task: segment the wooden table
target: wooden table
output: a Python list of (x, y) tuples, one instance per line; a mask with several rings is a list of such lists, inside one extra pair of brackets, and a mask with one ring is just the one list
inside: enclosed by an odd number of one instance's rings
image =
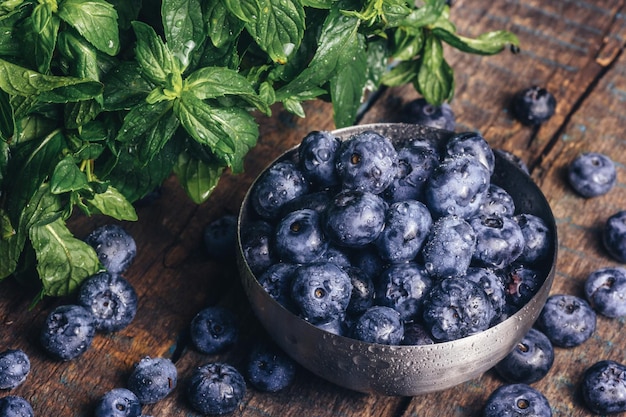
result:
[[(559, 237), (559, 256), (553, 293), (569, 293), (581, 296), (585, 278), (595, 269), (618, 264), (607, 255), (600, 243), (600, 230), (609, 215), (626, 208), (626, 53), (626, 6), (624, 0), (502, 0), (485, 1), (455, 0), (451, 11), (460, 33), (473, 37), (487, 30), (508, 29), (520, 36), (522, 52), (516, 56), (507, 52), (491, 57), (468, 56), (448, 49), (446, 55), (456, 74), (456, 95), (452, 104), (459, 130), (480, 130), (493, 147), (509, 150), (522, 158), (532, 170), (532, 176), (548, 198), (557, 221)], [(33, 368), (26, 382), (10, 393), (23, 396), (31, 401), (37, 416), (91, 416), (95, 401), (110, 388), (124, 386), (133, 364), (145, 355), (173, 357), (179, 372), (179, 386), (170, 396), (156, 405), (144, 407), (144, 414), (155, 416), (197, 416), (185, 403), (182, 388), (193, 367), (216, 359), (241, 366), (247, 347), (266, 335), (248, 308), (235, 266), (206, 259), (202, 241), (203, 226), (225, 213), (236, 213), (250, 182), (271, 159), (294, 145), (312, 129), (333, 129), (330, 104), (312, 101), (305, 106), (307, 117), (301, 120), (276, 107), (272, 118), (260, 116), (261, 134), (258, 146), (248, 155), (245, 175), (225, 176), (209, 201), (199, 206), (190, 202), (173, 179), (166, 181), (161, 198), (150, 206), (138, 208), (140, 221), (122, 224), (136, 239), (139, 254), (126, 276), (137, 290), (140, 299), (137, 317), (129, 327), (112, 335), (97, 335), (91, 348), (80, 358), (64, 363), (51, 361), (38, 347), (38, 331), (46, 315), (54, 306), (72, 300), (49, 299), (28, 311), (32, 296), (9, 279), (0, 284), (0, 350), (19, 347), (29, 354)], [(491, 370), (481, 377), (445, 391), (412, 398), (367, 395), (336, 387), (301, 369), (294, 384), (278, 394), (265, 394), (249, 388), (241, 408), (233, 415), (252, 416), (404, 416), (479, 416), (487, 396), (503, 383)], [(533, 385), (550, 400), (555, 416), (589, 416), (579, 393), (581, 375), (585, 368), (601, 358), (626, 362), (626, 321), (599, 317), (596, 334), (581, 346), (571, 349), (556, 348), (556, 360), (548, 376)], [(241, 342), (228, 353), (218, 356), (202, 355), (187, 346), (186, 330), (192, 317), (204, 306), (219, 304), (235, 307), (243, 323)], [(586, 200), (576, 195), (565, 180), (565, 166), (581, 151), (603, 152), (613, 157), (618, 169), (618, 184), (608, 195)], [(536, 129), (523, 126), (514, 120), (507, 106), (513, 93), (532, 84), (546, 87), (558, 100), (557, 112), (550, 121)], [(403, 104), (418, 96), (412, 87), (385, 90), (359, 123), (392, 121)], [(96, 217), (75, 219), (71, 225), (78, 237), (111, 220)]]

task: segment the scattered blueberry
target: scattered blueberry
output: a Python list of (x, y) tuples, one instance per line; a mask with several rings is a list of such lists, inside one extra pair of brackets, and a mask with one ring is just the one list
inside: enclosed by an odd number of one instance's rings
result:
[(424, 245), (422, 252), (425, 267), (428, 273), (436, 277), (451, 277), (464, 275), (471, 262), (472, 257), (476, 246), (476, 233), (470, 224), (463, 219), (454, 215), (439, 218), (433, 225)]
[(553, 238), (551, 230), (546, 223), (541, 217), (528, 213), (522, 213), (514, 216), (513, 218), (520, 227), (524, 237), (524, 247), (521, 254), (517, 260), (521, 263), (534, 264), (547, 259), (552, 252), (553, 246)]
[(383, 193), (384, 198), (390, 203), (407, 200), (423, 200), (425, 186), (432, 173), (439, 162), (437, 153), (431, 147), (414, 145), (415, 146), (405, 146), (398, 150), (398, 158), (396, 174), (390, 185), (385, 190)]
[(435, 341), (430, 334), (426, 328), (421, 323), (417, 322), (410, 323), (404, 323), (404, 333), (403, 338), (401, 342), (402, 345), (423, 345), (434, 344)]
[(353, 247), (363, 246), (374, 241), (379, 235), (383, 229), (387, 205), (382, 198), (373, 193), (350, 190), (344, 190), (336, 195), (325, 214), (324, 230), (331, 241), (340, 246)]
[(328, 247), (328, 240), (322, 229), (320, 215), (318, 212), (312, 209), (300, 209), (288, 214), (279, 221), (275, 229), (275, 236), (274, 240), (275, 248), (275, 252), (280, 261), (291, 263), (308, 263), (313, 262), (319, 259)]
[(203, 239), (207, 255), (213, 260), (227, 261), (235, 259), (237, 246), (237, 216), (230, 214), (224, 214), (206, 225), (203, 231)]
[(288, 356), (279, 348), (272, 344), (264, 343), (254, 347), (249, 355), (246, 370), (246, 375), (249, 382), (257, 389), (264, 392), (277, 392), (291, 385), (295, 377), (297, 366), (293, 359)]
[(79, 305), (60, 305), (50, 312), (45, 321), (40, 333), (40, 342), (45, 351), (49, 353), (54, 358), (65, 361), (73, 359), (84, 353), (91, 345), (96, 331), (94, 315), (84, 307)]
[(454, 135), (446, 141), (445, 156), (447, 158), (454, 158), (458, 156), (469, 156), (473, 159), (481, 163), (492, 175), (495, 167), (495, 157), (492, 148), (481, 134), (476, 132), (463, 132)]
[(363, 313), (355, 322), (352, 331), (352, 337), (365, 342), (392, 345), (397, 345), (401, 342), (404, 332), (403, 322), (398, 312), (392, 308), (383, 306), (372, 306)]
[(193, 344), (198, 351), (205, 354), (212, 354), (221, 353), (235, 344), (239, 336), (238, 320), (234, 312), (227, 308), (219, 306), (211, 306), (203, 309), (196, 314), (193, 318), (190, 325), (190, 337)]
[(294, 162), (288, 161), (279, 161), (267, 169), (257, 180), (253, 186), (250, 196), (252, 206), (260, 216), (266, 219), (274, 219), (280, 213), (282, 206), (295, 198), (305, 194), (309, 192), (309, 185), (301, 171)]
[(546, 397), (538, 390), (526, 384), (520, 383), (516, 384), (510, 384), (501, 386), (491, 393), (487, 400), (484, 408), (482, 417), (520, 417), (524, 416), (533, 417), (552, 417), (552, 411), (549, 403)]
[(617, 266), (603, 268), (596, 270), (589, 274), (586, 280), (584, 289), (586, 298), (594, 310), (607, 317), (615, 318), (619, 317), (626, 316), (626, 268)]
[(90, 311), (94, 316), (96, 330), (107, 333), (121, 330), (131, 323), (136, 314), (138, 303), (138, 297), (133, 287), (124, 277), (106, 272), (102, 272), (87, 278), (80, 286), (77, 298), (77, 303)]
[(390, 307), (397, 311), (403, 321), (411, 321), (420, 319), (422, 312), (423, 299), (433, 285), (433, 281), (428, 275), (423, 267), (414, 262), (404, 262), (391, 265), (385, 269), (375, 283), (376, 291), (376, 303), (385, 306)]
[(474, 264), (501, 269), (511, 265), (521, 254), (524, 248), (525, 244), (524, 236), (518, 223), (509, 217), (492, 216), (488, 217), (475, 217), (469, 220), (470, 224), (475, 231), (476, 239), (476, 246), (472, 258)]
[(12, 395), (0, 398), (0, 416), (5, 417), (34, 417), (34, 412), (31, 405), (27, 400), (20, 396)]
[(246, 384), (244, 378), (237, 369), (230, 365), (225, 363), (209, 363), (196, 368), (191, 375), (189, 384), (186, 391), (187, 398), (194, 410), (204, 414), (216, 414), (220, 415), (230, 413), (234, 411), (242, 401), (246, 392)]
[(549, 372), (554, 362), (554, 349), (552, 343), (546, 335), (536, 328), (531, 328), (508, 355), (495, 365), (494, 369), (503, 379), (510, 383), (520, 383), (531, 384), (543, 378)]
[(607, 220), (604, 226), (602, 239), (604, 246), (610, 255), (620, 262), (622, 263), (626, 263), (626, 210), (623, 210), (611, 215)]
[(177, 384), (177, 371), (176, 367), (170, 359), (164, 358), (153, 358), (146, 356), (136, 364), (127, 381), (127, 388), (133, 392), (137, 397), (141, 404), (153, 404), (161, 400), (174, 390)]
[(606, 155), (595, 152), (584, 152), (577, 156), (568, 166), (568, 180), (573, 189), (579, 194), (586, 198), (590, 198), (602, 195), (608, 193), (616, 183), (617, 177), (616, 167), (612, 160)]
[(522, 90), (515, 94), (512, 100), (513, 115), (521, 122), (526, 125), (539, 125), (545, 122), (554, 115), (556, 107), (556, 99), (551, 93), (544, 88), (536, 86), (533, 86)]
[(136, 395), (131, 391), (125, 388), (114, 388), (103, 395), (98, 401), (94, 413), (95, 417), (140, 417), (142, 405)]
[(85, 238), (85, 242), (94, 248), (100, 261), (106, 270), (113, 274), (120, 274), (125, 272), (130, 266), (136, 256), (137, 250), (136, 243), (132, 236), (121, 226), (114, 224), (108, 224), (95, 229)]
[(0, 390), (10, 390), (15, 388), (24, 382), (30, 371), (30, 360), (26, 353), (20, 349), (8, 349), (0, 353)]
[(479, 216), (489, 216), (512, 217), (515, 213), (515, 204), (511, 196), (508, 192), (498, 185), (491, 183), (488, 188), (485, 199), (477, 214)]
[(244, 257), (252, 272), (256, 275), (260, 275), (275, 262), (275, 257), (273, 253), (273, 239), (274, 231), (271, 225), (265, 221), (254, 221), (246, 225), (245, 230), (241, 231), (242, 248)]
[(595, 330), (596, 326), (596, 315), (594, 311), (587, 301), (579, 297), (568, 294), (554, 294), (549, 296), (537, 320), (536, 325), (550, 340), (555, 346), (569, 348), (577, 346), (589, 339)]
[(615, 414), (626, 411), (626, 366), (620, 363), (610, 360), (600, 360), (585, 370), (582, 379), (582, 384), (581, 389), (584, 401), (588, 408), (593, 412), (600, 415)]
[(300, 167), (305, 177), (312, 183), (319, 188), (323, 188), (333, 186), (339, 183), (339, 179), (335, 167), (335, 157), (339, 148), (341, 143), (340, 139), (334, 136), (330, 132), (324, 131), (313, 131), (304, 137), (298, 148), (299, 161)]
[(452, 131), (456, 128), (456, 122), (454, 112), (448, 103), (444, 103), (438, 106), (429, 103), (423, 98), (417, 98), (407, 103), (402, 110), (401, 122), (418, 124), (440, 129)]

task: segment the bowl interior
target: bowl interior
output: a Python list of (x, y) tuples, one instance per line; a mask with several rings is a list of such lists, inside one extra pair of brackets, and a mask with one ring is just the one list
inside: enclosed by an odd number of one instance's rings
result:
[[(506, 189), (514, 200), (517, 211), (536, 215), (545, 220), (552, 232), (553, 240), (553, 252), (544, 264), (536, 266), (544, 278), (543, 283), (531, 300), (511, 317), (481, 333), (449, 342), (414, 346), (392, 346), (368, 343), (326, 332), (291, 313), (272, 298), (257, 281), (244, 258), (241, 243), (241, 231), (251, 219), (251, 208), (248, 203), (250, 191), (246, 195), (239, 214), (238, 237), (239, 241), (238, 266), (244, 289), (255, 313), (266, 330), (277, 344), (295, 360), (310, 371), (327, 380), (343, 387), (362, 392), (389, 395), (412, 396), (446, 389), (479, 376), (506, 356), (533, 325), (548, 297), (554, 277), (557, 252), (557, 238), (554, 217), (545, 196), (529, 176), (511, 162), (496, 154), (496, 164), (492, 182)], [(454, 133), (418, 125), (404, 124), (371, 124), (351, 127), (334, 131), (335, 135), (343, 139), (366, 130), (373, 130), (388, 137), (398, 146), (411, 139), (418, 137), (440, 145)], [(298, 157), (294, 147), (275, 160)]]

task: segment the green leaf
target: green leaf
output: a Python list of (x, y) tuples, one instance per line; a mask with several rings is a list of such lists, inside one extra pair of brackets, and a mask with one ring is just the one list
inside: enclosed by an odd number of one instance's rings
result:
[(81, 78), (90, 78), (94, 80), (100, 80), (99, 58), (97, 50), (90, 44), (80, 37), (75, 35), (72, 31), (62, 31), (58, 37), (58, 51), (65, 57), (69, 64), (72, 75)]
[(89, 188), (87, 176), (78, 167), (74, 159), (71, 155), (68, 155), (58, 163), (54, 170), (50, 180), (50, 191), (54, 194), (59, 194), (72, 191), (77, 191)]
[(139, 144), (138, 149), (138, 160), (143, 164), (147, 164), (154, 156), (158, 154), (165, 145), (174, 135), (180, 124), (180, 123), (174, 112), (167, 112), (154, 123), (149, 130), (134, 141)]
[(415, 60), (411, 61), (401, 61), (382, 76), (381, 84), (391, 87), (395, 87), (413, 83), (417, 79), (417, 75), (419, 71), (419, 65), (420, 61)]
[[(29, 16), (32, 6), (20, 0), (12, 7), (8, 7), (6, 11), (0, 10), (0, 33), (3, 33), (0, 37), (0, 56), (23, 57), (23, 47), (22, 40), (25, 36), (24, 31), (20, 24), (22, 20)], [(0, 7), (1, 10), (7, 2), (5, 1)]]
[(191, 200), (198, 204), (205, 202), (218, 183), (224, 168), (216, 164), (209, 164), (198, 159), (192, 157), (185, 152), (180, 154), (178, 161), (174, 168), (174, 171), (181, 185)]
[(283, 101), (283, 105), (285, 109), (285, 110), (302, 118), (305, 118), (306, 116), (304, 109), (300, 101), (296, 99), (292, 98), (288, 98)]
[(398, 60), (410, 60), (416, 58), (421, 51), (424, 45), (424, 35), (423, 31), (414, 31), (414, 33), (409, 33), (401, 29), (399, 29), (394, 32), (394, 52), (392, 57)]
[(104, 86), (103, 97), (105, 110), (112, 111), (129, 109), (145, 101), (146, 96), (153, 90), (154, 84), (145, 79), (142, 75), (141, 67), (135, 61), (126, 61), (105, 75), (103, 80)]
[(77, 102), (69, 103), (64, 108), (65, 112), (64, 117), (65, 123), (65, 127), (69, 129), (77, 129), (95, 119), (102, 110), (101, 100), (97, 99), (91, 99)]
[(58, 16), (81, 34), (89, 42), (102, 52), (112, 56), (117, 54), (120, 50), (119, 31), (117, 22), (118, 16), (117, 12), (111, 4), (104, 0), (63, 0), (59, 2)]
[(134, 21), (132, 26), (137, 37), (137, 44), (135, 50), (136, 58), (142, 69), (143, 73), (148, 80), (158, 85), (163, 85), (167, 83), (168, 77), (171, 73), (176, 73), (180, 75), (181, 72), (178, 65), (175, 60), (174, 56), (168, 47), (157, 34), (152, 27), (139, 21)]
[(162, 0), (161, 12), (166, 41), (170, 50), (179, 55), (183, 63), (189, 62), (185, 52), (202, 43), (206, 36), (204, 29), (204, 24), (201, 4), (201, 0)]
[(202, 4), (204, 8), (203, 17), (208, 30), (207, 34), (213, 45), (217, 48), (223, 47), (229, 43), (240, 34), (244, 27), (244, 22), (229, 12), (223, 0), (215, 0), (211, 1), (204, 1)]
[(388, 69), (387, 58), (389, 52), (386, 40), (381, 38), (367, 40), (367, 73), (368, 87), (373, 91), (377, 89), (380, 85), (382, 77)]
[(506, 47), (512, 45), (519, 46), (519, 40), (515, 34), (507, 31), (496, 31), (484, 33), (473, 39), (461, 36), (444, 29), (438, 28), (432, 30), (433, 35), (452, 46), (461, 51), (474, 54), (487, 55), (492, 55), (500, 52)]
[(84, 279), (98, 272), (100, 268), (99, 261), (94, 249), (86, 243), (74, 237), (62, 219), (58, 218), (54, 222), (38, 224), (29, 229), (29, 237), (37, 258), (37, 271), (42, 281), (44, 294), (51, 296), (68, 296), (76, 290)]
[(434, 105), (439, 105), (445, 101), (451, 99), (454, 93), (454, 81), (452, 69), (445, 60), (443, 54), (443, 48), (440, 40), (431, 34), (426, 39), (422, 58), (417, 80), (418, 89), (427, 101)]
[(152, 104), (145, 102), (139, 104), (133, 107), (129, 113), (124, 118), (124, 122), (115, 140), (122, 142), (128, 142), (149, 132), (155, 125), (159, 123), (160, 119), (168, 116), (173, 106), (173, 101), (163, 101)]
[(302, 0), (302, 5), (305, 7), (309, 7), (321, 9), (330, 9), (331, 7), (337, 0)]
[(0, 281), (14, 272), (17, 266), (24, 242), (24, 238), (19, 236), (12, 225), (8, 215), (1, 207), (0, 210)]
[(444, 13), (446, 13), (447, 8), (445, 0), (424, 0), (422, 6), (413, 10), (399, 22), (399, 26), (402, 26), (408, 33), (421, 31), (423, 27), (436, 23)]
[(10, 103), (8, 94), (1, 90), (0, 91), (0, 139), (8, 140), (14, 134), (15, 124), (12, 107)]
[(126, 30), (131, 28), (131, 22), (138, 19), (139, 13), (141, 9), (142, 5), (142, 0), (109, 0), (109, 4), (110, 2), (117, 11), (118, 15), (118, 25), (120, 30)]
[(92, 199), (85, 200), (89, 206), (93, 206), (96, 210), (91, 212), (102, 214), (118, 220), (131, 221), (136, 221), (138, 217), (134, 207), (132, 205), (119, 191), (112, 186), (109, 185), (105, 192), (95, 194)]
[(53, 54), (56, 44), (58, 31), (60, 26), (60, 19), (53, 11), (50, 3), (38, 3), (35, 7), (27, 22), (27, 28), (30, 29), (26, 38), (31, 41), (33, 50), (32, 55), (27, 58), (34, 59), (35, 65), (40, 72), (45, 73), (49, 71)]

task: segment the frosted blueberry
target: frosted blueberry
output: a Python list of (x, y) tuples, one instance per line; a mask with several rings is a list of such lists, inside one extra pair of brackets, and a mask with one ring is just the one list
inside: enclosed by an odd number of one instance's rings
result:
[(212, 354), (221, 353), (232, 346), (237, 342), (239, 335), (239, 325), (238, 320), (234, 312), (227, 308), (220, 306), (211, 306), (202, 309), (192, 319), (190, 326), (190, 337), (193, 344), (198, 351), (205, 354)]
[(515, 213), (515, 204), (510, 194), (501, 187), (495, 184), (491, 183), (488, 188), (484, 202), (480, 207), (477, 215), (482, 216), (490, 216), (512, 217)]
[(98, 401), (94, 413), (95, 417), (140, 417), (142, 407), (136, 395), (131, 391), (125, 388), (114, 388), (103, 395)]
[(301, 171), (294, 162), (285, 160), (277, 162), (264, 171), (253, 185), (250, 195), (250, 201), (252, 206), (259, 215), (265, 219), (275, 219), (280, 212), (283, 205), (296, 198), (309, 192), (309, 184)]
[(171, 360), (167, 358), (154, 358), (146, 356), (136, 364), (127, 381), (127, 388), (133, 392), (137, 397), (141, 404), (153, 404), (161, 400), (173, 391), (177, 384), (177, 369)]
[(519, 263), (533, 264), (545, 260), (551, 255), (553, 247), (553, 236), (552, 232), (545, 221), (541, 217), (527, 213), (521, 213), (512, 218), (520, 227), (524, 237), (524, 247), (521, 254), (518, 259)]
[(275, 256), (273, 253), (273, 243), (274, 229), (267, 221), (253, 221), (248, 224), (245, 229), (241, 231), (241, 242), (244, 258), (251, 270), (256, 276), (260, 275), (275, 262)]
[(56, 359), (65, 361), (73, 359), (81, 355), (90, 347), (94, 337), (96, 328), (94, 315), (84, 307), (79, 305), (62, 305), (57, 307), (48, 314), (40, 333), (40, 342), (42, 346), (50, 355)]
[(403, 323), (398, 312), (390, 307), (380, 306), (373, 306), (366, 310), (355, 322), (352, 331), (352, 335), (355, 339), (371, 343), (376, 343), (390, 345), (397, 345), (401, 342), (404, 332)]
[(94, 248), (99, 260), (107, 271), (113, 274), (117, 274), (124, 273), (135, 259), (137, 251), (136, 243), (132, 236), (121, 226), (114, 224), (108, 224), (95, 229), (85, 238), (85, 242)]
[(608, 193), (613, 187), (617, 180), (617, 173), (614, 162), (606, 155), (595, 152), (584, 152), (576, 157), (568, 166), (568, 180), (573, 189), (583, 197), (588, 198), (599, 196)]
[(523, 416), (542, 417), (552, 417), (552, 411), (549, 403), (546, 397), (538, 390), (526, 384), (520, 383), (501, 386), (490, 394), (485, 404), (483, 411), (482, 417), (519, 417)]
[(601, 360), (586, 369), (583, 375), (582, 380), (581, 389), (584, 401), (588, 408), (593, 412), (600, 415), (615, 414), (626, 411), (626, 366), (620, 363), (610, 360)]
[(398, 151), (398, 159), (395, 177), (383, 193), (384, 198), (390, 203), (406, 200), (423, 200), (425, 186), (432, 173), (439, 162), (437, 153), (432, 148), (425, 146), (414, 146), (411, 145), (402, 147)]
[(518, 223), (509, 217), (492, 216), (490, 217), (474, 217), (469, 221), (476, 234), (476, 245), (472, 260), (475, 264), (500, 269), (510, 265), (519, 257), (524, 248), (525, 242), (523, 233)]
[(294, 272), (298, 266), (297, 264), (279, 262), (274, 264), (273, 264), (258, 277), (258, 282), (271, 297), (284, 307), (291, 311), (293, 311), (295, 307), (291, 298), (291, 285)]
[(328, 247), (328, 241), (322, 229), (321, 224), (320, 215), (317, 211), (310, 209), (300, 209), (288, 214), (279, 221), (276, 227), (274, 240), (275, 248), (275, 252), (281, 261), (291, 263), (309, 263), (315, 261), (321, 257)]
[(10, 395), (5, 397), (0, 398), (0, 416), (5, 417), (34, 417), (34, 411), (30, 403), (24, 398), (20, 396), (14, 395)]
[(607, 220), (604, 226), (602, 239), (604, 247), (612, 257), (622, 263), (626, 263), (626, 210), (623, 210), (611, 215)]
[(317, 187), (322, 188), (328, 187), (336, 185), (339, 181), (337, 173), (335, 169), (335, 157), (341, 143), (340, 139), (334, 136), (330, 132), (324, 131), (313, 131), (306, 135), (301, 142), (298, 148), (299, 162), (299, 166), (307, 180)]
[(219, 363), (209, 363), (198, 367), (192, 372), (186, 392), (186, 396), (192, 408), (198, 412), (207, 415), (218, 415), (227, 414), (233, 412), (243, 400), (246, 392), (246, 386), (245, 379), (237, 369), (231, 365), (217, 362)]
[(493, 270), (489, 268), (469, 266), (465, 275), (465, 278), (474, 282), (481, 286), (491, 302), (494, 309), (494, 320), (492, 324), (499, 322), (503, 319), (506, 312), (506, 291), (502, 277)]
[(569, 348), (577, 346), (589, 339), (595, 330), (596, 326), (596, 315), (594, 311), (587, 301), (579, 297), (568, 294), (552, 294), (547, 300), (537, 320), (536, 325), (551, 341), (555, 346)]
[(626, 316), (626, 268), (617, 266), (598, 269), (589, 274), (586, 280), (584, 289), (586, 298), (594, 310), (607, 317), (615, 318), (619, 317)]
[(0, 353), (0, 390), (8, 390), (13, 389), (22, 384), (26, 379), (31, 367), (29, 358), (23, 350), (19, 349), (8, 349)]
[(376, 303), (382, 305), (392, 308), (400, 313), (400, 316), (403, 321), (411, 321), (421, 319), (423, 301), (424, 297), (433, 285), (433, 281), (427, 274), (423, 267), (414, 262), (405, 262), (403, 263), (392, 264), (386, 268), (377, 280), (375, 284), (376, 292)]
[(494, 368), (499, 375), (505, 380), (510, 383), (520, 383), (531, 384), (541, 379), (548, 374), (554, 362), (554, 349), (552, 344), (548, 337), (536, 328), (531, 328), (506, 357), (496, 364)]
[(522, 123), (526, 125), (533, 126), (539, 125), (545, 122), (552, 117), (555, 112), (556, 106), (556, 99), (551, 93), (544, 88), (536, 86), (533, 86), (519, 91), (512, 99), (512, 107), (514, 116)]
[(230, 214), (225, 214), (205, 225), (203, 232), (203, 240), (207, 255), (212, 259), (220, 261), (231, 261), (235, 259), (237, 247), (237, 216)]
[(423, 98), (418, 98), (409, 102), (403, 107), (400, 119), (400, 122), (417, 124), (445, 130), (453, 131), (456, 126), (456, 122), (454, 113), (451, 107), (447, 102), (440, 105), (434, 105), (429, 103)]
[(445, 216), (437, 220), (433, 225), (422, 250), (422, 255), (425, 267), (430, 275), (441, 278), (448, 277), (460, 276), (465, 274), (471, 262), (472, 256), (476, 247), (476, 233), (470, 224), (463, 219), (457, 216)]
[(279, 348), (275, 344), (263, 343), (254, 347), (249, 354), (246, 369), (246, 375), (249, 382), (257, 389), (263, 392), (277, 392), (287, 387), (292, 384), (296, 374), (297, 367), (295, 362)]
[(482, 164), (488, 170), (490, 175), (493, 174), (495, 166), (495, 157), (492, 148), (481, 134), (476, 132), (462, 132), (451, 137), (447, 142), (445, 156), (447, 158), (452, 158), (465, 155), (469, 156)]

